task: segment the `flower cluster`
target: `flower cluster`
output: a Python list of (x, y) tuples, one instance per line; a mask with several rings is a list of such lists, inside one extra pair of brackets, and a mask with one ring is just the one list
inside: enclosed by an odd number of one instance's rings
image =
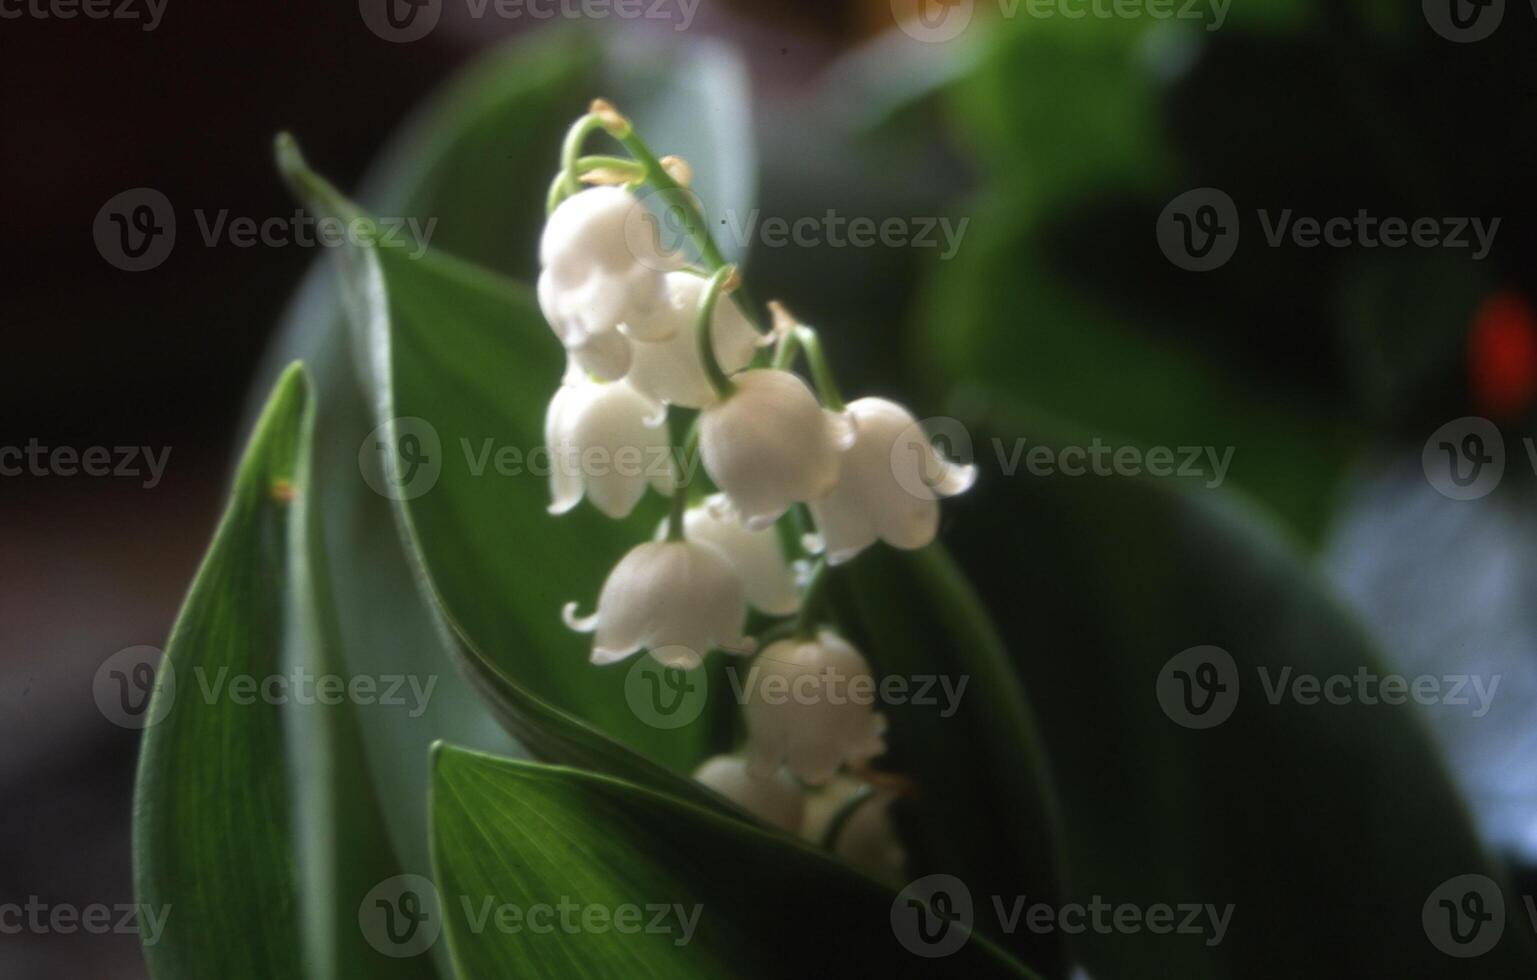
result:
[[(767, 645), (752, 663), (747, 692), (762, 691), (765, 681), (870, 677), (864, 655), (821, 621), (826, 572), (879, 541), (904, 549), (923, 548), (937, 534), (939, 499), (966, 490), (974, 471), (943, 459), (906, 408), (878, 397), (843, 403), (815, 332), (773, 303), (773, 329), (759, 329), (735, 269), (723, 262), (686, 190), (690, 168), (676, 157), (658, 160), (612, 107), (600, 102), (571, 129), (541, 243), (538, 295), (544, 315), (569, 356), (565, 379), (550, 404), (545, 430), (553, 457), (565, 461), (551, 476), (552, 514), (566, 513), (585, 499), (609, 518), (626, 518), (650, 488), (672, 499), (671, 515), (656, 539), (635, 545), (610, 572), (592, 614), (581, 618), (573, 601), (564, 610), (568, 626), (593, 635), (592, 662), (609, 665), (643, 651), (669, 667), (694, 670), (711, 650), (751, 657), (760, 645), (747, 632), (749, 606), (771, 625), (758, 632)], [(696, 777), (768, 823), (792, 832), (806, 829), (807, 787), (828, 787), (884, 752), (884, 719), (866, 703), (773, 703), (749, 694), (744, 716), (749, 739), (742, 754), (711, 759)], [(694, 234), (702, 265), (660, 245), (637, 189), (644, 185), (680, 214)], [(652, 454), (671, 447), (674, 465), (662, 471), (585, 473), (579, 462), (588, 455)], [(617, 138), (633, 158), (579, 156), (582, 141), (600, 129)], [(798, 355), (805, 355), (815, 387), (790, 370)], [(709, 495), (692, 476), (696, 458), (717, 492)], [(890, 830), (882, 814), (851, 823)], [(684, 447), (672, 442), (687, 427)]]

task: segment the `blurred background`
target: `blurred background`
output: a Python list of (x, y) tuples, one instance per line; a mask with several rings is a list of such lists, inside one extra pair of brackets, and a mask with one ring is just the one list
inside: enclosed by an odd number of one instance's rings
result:
[[(52, 464), (0, 477), (0, 902), (130, 903), (129, 811), (137, 732), (114, 724), (92, 694), (99, 666), (125, 647), (161, 645), (215, 522), (263, 354), (317, 248), (204, 241), (200, 220), (289, 218), (297, 209), (270, 162), (273, 134), (295, 131), (312, 162), (345, 190), (355, 187), (390, 136), (438, 85), (494, 44), (587, 28), (652, 44), (721, 42), (742, 57), (759, 156), (753, 199), (765, 218), (894, 217), (931, 224), (935, 245), (749, 244), (749, 273), (758, 296), (794, 295), (803, 317), (822, 326), (850, 390), (882, 386), (932, 415), (964, 419), (983, 472), (1008, 464), (997, 444), (1231, 448), (1231, 469), (1170, 478), (1176, 490), (1240, 509), (1293, 551), (1400, 673), (1500, 677), (1498, 699), (1483, 717), (1437, 704), (1418, 713), (1487, 847), (1530, 895), (1537, 845), (1537, 515), (1532, 395), (1537, 392), (1537, 250), (1532, 175), (1537, 153), (1537, 11), (1512, 2), (1493, 25), (1470, 5), (1281, 0), (1191, 4), (1185, 14), (1069, 17), (996, 0), (914, 7), (918, 0), (825, 0), (817, 4), (708, 0), (657, 19), (503, 16), (444, 0), (436, 29), (412, 42), (381, 33), (367, 3), (250, 6), (169, 2), (112, 17), (62, 16), (59, 4), (6, 8), (0, 76), (0, 179), (6, 215), (0, 309), (11, 366), (0, 400), (0, 447), (139, 449), (123, 475), (85, 476)], [(1007, 571), (992, 535), (1032, 548), (1024, 529), (1055, 506), (1088, 521), (1085, 480), (1046, 497), (993, 485), (957, 506), (947, 533), (996, 610), (1027, 588), (1055, 596), (1057, 573)], [(135, 935), (0, 935), (0, 976), (30, 978), (143, 977)], [(160, 191), (176, 212), (176, 247), (152, 269), (126, 272), (98, 244), (108, 201), (136, 187)], [(1092, 562), (1076, 569), (1081, 636), (1104, 638), (1138, 628), (1122, 609), (1096, 607), (1093, 588), (1112, 574)], [(1278, 772), (1279, 790), (1238, 805), (1308, 812), (1309, 775)], [(1427, 220), (1425, 245), (1373, 246), (1384, 219)], [(1348, 219), (1338, 243), (1307, 241), (1289, 221)], [(1464, 483), (1467, 468), (1497, 455), (1504, 475)], [(1083, 651), (1044, 644), (1031, 655), (1060, 665)], [(574, 87), (557, 108), (570, 119), (593, 93)], [(1045, 706), (1048, 744), (1070, 719)], [(1035, 689), (1072, 682), (1043, 665)], [(523, 187), (521, 208), (541, 207), (543, 187)], [(1137, 544), (1107, 536), (1100, 560)], [(1222, 603), (1193, 584), (1183, 601)]]

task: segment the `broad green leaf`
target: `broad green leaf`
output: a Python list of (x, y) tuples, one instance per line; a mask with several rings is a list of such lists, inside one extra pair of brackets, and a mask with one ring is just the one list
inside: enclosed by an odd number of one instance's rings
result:
[[(1299, 675), (1319, 679), (1385, 674), (1379, 655), (1308, 564), (1269, 526), (1225, 496), (1180, 492), (1146, 479), (1007, 476), (989, 471), (948, 532), (964, 566), (974, 569), (1030, 690), (1051, 693), (1035, 703), (1063, 810), (1071, 898), (1137, 905), (1197, 903), (1234, 907), (1226, 936), (1134, 933), (1088, 933), (1073, 940), (1078, 959), (1097, 980), (1151, 976), (1500, 977), (1530, 974), (1535, 963), (1518, 896), (1507, 893), (1508, 924), (1499, 946), (1477, 959), (1455, 960), (1431, 945), (1421, 915), (1436, 888), (1462, 874), (1502, 875), (1484, 852), (1412, 705), (1309, 702), (1290, 693)], [(1228, 693), (1208, 684), (1189, 691), (1199, 709), (1216, 693), (1232, 716), (1203, 730), (1185, 724), (1206, 717), (1182, 708), (1179, 672), (1195, 683), (1198, 659), (1213, 664)], [(1212, 645), (1232, 656), (1231, 670), (1203, 654), (1175, 656)]]
[[(595, 94), (613, 97), (643, 126), (661, 152), (682, 153), (694, 164), (703, 198), (740, 206), (753, 181), (747, 114), (741, 111), (741, 69), (725, 50), (704, 43), (654, 43), (630, 37), (623, 47), (600, 45), (585, 31), (542, 31), (484, 56), (433, 97), (390, 143), (358, 193), (374, 214), (433, 221), (432, 246), (490, 268), (532, 277), (547, 188), (564, 129)], [(369, 713), (362, 718), (371, 758), (388, 762), (376, 768), (397, 848), (414, 863), (425, 858), (426, 749), (438, 737), (503, 752), (513, 750), (487, 710), (456, 671), (443, 668), (455, 654), (402, 548), (392, 502), (360, 478), (359, 450), (378, 441), (377, 395), (361, 345), (351, 343), (335, 270), (326, 259), (309, 275), (263, 372), (269, 379), (286, 360), (300, 356), (312, 367), (321, 396), (317, 423), (319, 506), (325, 513), (325, 559), (336, 587), (346, 663), (355, 673), (434, 673), (440, 680), (428, 711), (416, 720)], [(548, 550), (582, 550), (581, 529), (548, 517), (540, 507), (501, 511), (491, 531), (523, 543), (547, 534)], [(555, 383), (545, 351), (535, 362), (497, 365), (496, 386), (510, 390), (544, 390)], [(592, 552), (593, 568), (559, 601), (595, 597), (606, 556)], [(529, 624), (564, 643), (573, 641), (558, 619), (558, 600)], [(530, 583), (544, 583), (537, 561), (526, 566)], [(506, 551), (507, 561), (523, 561), (521, 544)], [(594, 682), (611, 692), (613, 681), (598, 675)], [(519, 658), (554, 648), (518, 649)], [(446, 451), (459, 453), (454, 439), (446, 440)]]
[[(936, 873), (959, 876), (975, 895), (1028, 894), (1045, 902), (1062, 893), (1058, 849), (1062, 831), (1040, 734), (1010, 656), (976, 594), (940, 544), (912, 553), (874, 548), (850, 566), (839, 595), (851, 636), (868, 654), (879, 676), (906, 678), (913, 697), (882, 708), (891, 724), (883, 766), (914, 780), (914, 793), (893, 808), (909, 852), (909, 872), (915, 877)], [(1032, 964), (1054, 972), (1065, 960), (1056, 936), (1019, 931), (1006, 942)], [(997, 923), (983, 922), (978, 928), (998, 932)]]
[[(230, 504), (169, 640), (141, 751), (134, 819), (136, 888), (141, 904), (168, 912), (164, 934), (145, 951), (156, 980), (230, 978), (431, 977), (429, 963), (389, 959), (369, 947), (357, 927), (358, 904), (376, 883), (401, 872), (387, 842), (350, 705), (308, 697), (294, 679), (338, 676), (326, 584), (313, 565), (310, 456), (314, 409), (304, 372), (296, 365), (283, 375), (256, 427), (236, 476)], [(285, 687), (266, 686), (280, 676)]]
[[(527, 747), (545, 757), (647, 782), (698, 800), (712, 799), (690, 780), (660, 767), (627, 745), (688, 765), (703, 754), (704, 722), (672, 729), (649, 725), (627, 699), (629, 664), (605, 672), (590, 665), (584, 652), (588, 639), (565, 629), (556, 611), (565, 599), (554, 588), (600, 579), (605, 565), (648, 536), (658, 520), (654, 509), (618, 523), (591, 512), (560, 522), (546, 514), (548, 487), (538, 468), (545, 386), (505, 386), (499, 372), (544, 365), (557, 385), (561, 354), (527, 289), (484, 270), (438, 254), (413, 256), (404, 249), (361, 244), (342, 256), (355, 327), (375, 367), (381, 443), (401, 450), (385, 454), (380, 479), (397, 488), (397, 514), (409, 553), (449, 635), (449, 647), (499, 718)], [(291, 144), (280, 140), (279, 157), (287, 175), (315, 209), (355, 220), (362, 216), (306, 167)], [(530, 513), (548, 526), (512, 535)], [(561, 532), (577, 534), (575, 544), (558, 540)]]
[[(504, 760), (443, 746), (436, 754), (432, 806), (434, 861), (449, 943), (458, 972), (465, 977), (570, 976), (616, 978), (883, 976), (1031, 976), (980, 935), (972, 935), (950, 956), (923, 960), (900, 944), (893, 906), (898, 896), (800, 843), (618, 780), (575, 771)], [(542, 934), (527, 926), (539, 923), (536, 906), (575, 906), (574, 928), (557, 926)], [(600, 909), (606, 923), (627, 907), (640, 907), (639, 923), (626, 932), (597, 924)], [(527, 919), (501, 918), (517, 928), (497, 928), (497, 910), (507, 907)]]

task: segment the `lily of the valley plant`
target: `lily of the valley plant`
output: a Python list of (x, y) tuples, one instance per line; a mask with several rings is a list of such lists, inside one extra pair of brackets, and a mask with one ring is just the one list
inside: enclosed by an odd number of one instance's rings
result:
[[(696, 771), (696, 778), (771, 825), (822, 837), (830, 799), (841, 814), (831, 846), (883, 876), (899, 875), (901, 858), (883, 810), (891, 795), (867, 783), (869, 762), (885, 752), (884, 720), (870, 703), (819, 694), (767, 699), (763, 691), (826, 692), (874, 682), (864, 656), (824, 621), (822, 597), (829, 571), (880, 541), (900, 549), (922, 548), (936, 537), (940, 499), (968, 489), (975, 471), (942, 458), (908, 409), (882, 398), (843, 399), (815, 331), (773, 301), (771, 329), (758, 326), (737, 269), (723, 261), (687, 188), (692, 169), (678, 157), (657, 158), (617, 109), (600, 100), (570, 129), (540, 246), (539, 304), (568, 356), (568, 371), (550, 403), (545, 429), (553, 460), (551, 513), (566, 514), (584, 498), (609, 518), (625, 518), (649, 489), (671, 496), (671, 513), (655, 540), (638, 543), (613, 566), (592, 614), (579, 617), (575, 601), (563, 610), (569, 627), (593, 634), (591, 661), (601, 668), (644, 652), (670, 669), (697, 670), (712, 651), (753, 659), (745, 689), (746, 744), (739, 755), (713, 757)], [(656, 199), (689, 229), (703, 266), (661, 245), (646, 198)], [(632, 472), (581, 466), (584, 459), (651, 458), (677, 434), (665, 471)], [(584, 141), (601, 130), (618, 140), (630, 156), (583, 156)], [(772, 623), (753, 637), (746, 632), (749, 605)], [(801, 354), (809, 366), (812, 384), (792, 372)]]

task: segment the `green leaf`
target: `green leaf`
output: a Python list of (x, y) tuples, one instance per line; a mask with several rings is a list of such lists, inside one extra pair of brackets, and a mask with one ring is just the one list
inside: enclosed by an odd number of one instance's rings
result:
[[(1064, 810), (1071, 899), (1138, 904), (1208, 903), (1235, 909), (1221, 944), (1206, 945), (1211, 935), (1087, 934), (1074, 940), (1078, 959), (1097, 980), (1151, 976), (1498, 977), (1530, 974), (1534, 965), (1529, 932), (1513, 920), (1497, 948), (1476, 959), (1452, 960), (1430, 944), (1420, 915), (1433, 890), (1455, 876), (1478, 873), (1499, 879), (1411, 705), (1335, 704), (1268, 692), (1300, 675), (1328, 678), (1386, 673), (1376, 651), (1292, 545), (1230, 499), (1127, 478), (1014, 478), (989, 472), (958, 511), (948, 538), (981, 584), (1030, 690), (1052, 692), (1035, 704)], [(1159, 689), (1174, 676), (1176, 654), (1208, 645), (1232, 656), (1233, 713), (1205, 730), (1185, 727)], [(1512, 895), (1505, 907), (1518, 917), (1521, 903)]]
[[(137, 895), (143, 906), (169, 911), (163, 936), (145, 949), (157, 980), (228, 978), (431, 977), (430, 963), (388, 959), (367, 946), (355, 923), (360, 901), (374, 884), (401, 871), (389, 847), (367, 773), (351, 704), (306, 697), (293, 678), (338, 675), (326, 588), (313, 565), (310, 456), (314, 411), (303, 369), (295, 365), (283, 375), (258, 423), (236, 476), (232, 499), (169, 640), (143, 740), (135, 801), (134, 840)], [(278, 698), (241, 695), (237, 685), (254, 679), (260, 691), (275, 676), (290, 680)]]
[[(538, 465), (543, 409), (549, 389), (559, 383), (561, 353), (528, 290), (487, 271), (444, 256), (360, 243), (342, 256), (354, 321), (375, 370), (381, 443), (401, 450), (384, 454), (382, 480), (397, 488), (397, 513), (411, 558), (450, 636), (450, 648), (501, 721), (530, 749), (548, 758), (639, 780), (697, 800), (714, 799), (690, 780), (645, 759), (643, 751), (685, 767), (702, 756), (709, 727), (703, 722), (670, 729), (650, 725), (629, 705), (626, 667), (602, 671), (588, 663), (585, 637), (566, 629), (556, 610), (579, 589), (600, 584), (608, 565), (656, 527), (662, 501), (622, 523), (586, 511), (560, 522), (546, 514), (548, 487)], [(314, 209), (352, 220), (360, 213), (305, 166), (290, 142), (279, 140), (279, 158), (285, 172)], [(546, 383), (508, 386), (503, 376), (516, 370), (549, 377)]]
[[(533, 275), (546, 191), (564, 129), (596, 93), (617, 97), (663, 152), (682, 153), (694, 164), (704, 200), (743, 206), (752, 184), (751, 140), (740, 65), (723, 49), (707, 43), (654, 43), (629, 37), (623, 45), (602, 45), (587, 31), (546, 30), (488, 53), (448, 84), (392, 140), (358, 193), (374, 214), (433, 221), (432, 246), (491, 268)], [(394, 504), (359, 478), (359, 449), (378, 437), (377, 393), (363, 345), (351, 343), (335, 270), (325, 259), (309, 275), (262, 374), (270, 380), (285, 362), (299, 356), (312, 368), (321, 396), (317, 423), (319, 506), (325, 517), (325, 560), (336, 587), (345, 663), (355, 672), (434, 672), (458, 652), (421, 589), (398, 532)], [(438, 737), (508, 753), (514, 747), (457, 671), (443, 671), (429, 710), (416, 720), (369, 713), (362, 720), (371, 758), (388, 761), (376, 770), (396, 846), (412, 863), (425, 862), (425, 810), (419, 805), (427, 786), (427, 746)], [(526, 542), (543, 540), (542, 553), (581, 551), (583, 519), (554, 521), (541, 506), (500, 510), (494, 522), (476, 530), (520, 543), (505, 552), (504, 561), (521, 560)], [(500, 390), (545, 390), (556, 382), (547, 348), (530, 363), (475, 364)], [(529, 625), (535, 634), (573, 644), (558, 619), (560, 600), (594, 597), (603, 577), (595, 565), (577, 582), (568, 582)], [(512, 654), (524, 662), (560, 648), (520, 645)], [(537, 562), (527, 565), (529, 580), (548, 584)], [(542, 418), (543, 404), (517, 431), (526, 450), (527, 423)], [(611, 694), (615, 681), (595, 674), (592, 681)], [(441, 387), (456, 393), (457, 382), (449, 378)], [(698, 123), (703, 116), (712, 120), (708, 133)], [(560, 651), (580, 660), (577, 648)], [(445, 450), (459, 452), (452, 437)]]
[[(631, 978), (868, 976), (1031, 976), (983, 938), (974, 935), (948, 958), (920, 959), (898, 943), (892, 923), (894, 894), (802, 844), (633, 785), (592, 774), (509, 761), (443, 746), (436, 754), (432, 807), (434, 860), (452, 955), (460, 974), (471, 978), (531, 975)], [(498, 929), (494, 915), (482, 929), (477, 924), (488, 910), (511, 905), (527, 916), (536, 905), (564, 903), (581, 909), (570, 922), (605, 909), (605, 920), (625, 907), (640, 906), (639, 933), (625, 934), (613, 928)]]

